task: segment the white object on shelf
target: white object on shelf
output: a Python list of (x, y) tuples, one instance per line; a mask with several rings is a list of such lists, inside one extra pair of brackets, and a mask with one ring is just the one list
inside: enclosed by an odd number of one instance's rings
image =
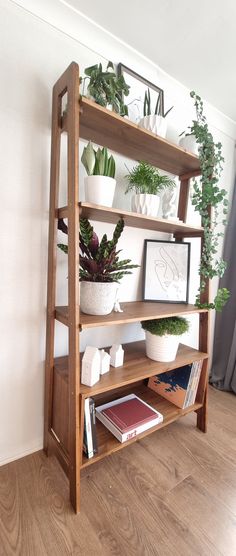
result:
[(174, 220), (178, 221), (179, 219), (176, 214), (177, 210), (176, 201), (177, 193), (177, 189), (176, 187), (174, 188), (167, 188), (164, 192), (162, 198), (162, 214), (164, 219)]
[(102, 375), (110, 371), (110, 362), (111, 358), (109, 354), (103, 349), (102, 349), (99, 351), (100, 355), (100, 375)]
[(152, 334), (148, 331), (145, 332), (146, 338), (146, 351), (147, 357), (153, 360), (161, 362), (170, 362), (175, 360), (179, 345), (179, 336), (175, 335), (171, 335), (165, 334), (162, 336)]
[(159, 136), (164, 138), (166, 137), (167, 129), (167, 120), (162, 116), (153, 114), (153, 115), (144, 116), (139, 122), (139, 126)]
[(98, 348), (90, 346), (87, 346), (84, 353), (82, 360), (82, 364), (81, 383), (87, 386), (92, 386), (99, 381), (100, 377), (100, 354)]
[(121, 344), (113, 344), (111, 348), (110, 349), (111, 363), (110, 361), (111, 366), (116, 367), (122, 366), (123, 365), (124, 357), (124, 351)]
[(84, 181), (85, 185), (85, 198), (86, 202), (92, 203), (103, 206), (112, 207), (113, 201), (116, 185), (116, 181), (114, 178), (107, 176), (94, 175), (90, 176), (86, 176)]
[(159, 206), (160, 201), (160, 197), (158, 195), (148, 194), (134, 194), (131, 200), (131, 207), (133, 212), (135, 212), (143, 214), (147, 216), (153, 217), (157, 217)]

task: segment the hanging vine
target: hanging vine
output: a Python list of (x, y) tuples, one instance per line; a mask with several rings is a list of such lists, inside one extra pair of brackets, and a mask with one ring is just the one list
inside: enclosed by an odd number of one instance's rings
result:
[[(194, 190), (192, 202), (202, 219), (202, 225), (204, 229), (204, 238), (200, 266), (199, 265), (200, 285), (195, 304), (199, 307), (204, 308), (216, 309), (216, 311), (221, 311), (229, 297), (230, 293), (226, 288), (219, 288), (213, 303), (201, 303), (201, 294), (206, 290), (206, 280), (216, 277), (221, 278), (224, 274), (226, 267), (226, 262), (215, 257), (217, 253), (219, 242), (219, 238), (225, 235), (217, 228), (221, 224), (226, 225), (226, 217), (228, 210), (228, 201), (226, 197), (227, 193), (225, 189), (220, 188), (219, 181), (222, 171), (222, 164), (224, 161), (222, 154), (222, 146), (221, 142), (215, 143), (212, 135), (209, 130), (206, 118), (203, 113), (203, 103), (200, 97), (193, 91), (189, 94), (193, 98), (196, 111), (196, 120), (193, 120), (190, 130), (195, 137), (199, 146), (199, 155), (201, 171), (200, 184), (195, 178), (193, 185)], [(209, 216), (212, 208), (212, 218)]]

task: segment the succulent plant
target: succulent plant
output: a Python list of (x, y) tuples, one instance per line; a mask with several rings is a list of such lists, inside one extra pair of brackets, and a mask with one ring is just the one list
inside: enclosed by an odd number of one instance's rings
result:
[(124, 102), (123, 97), (128, 95), (130, 87), (126, 83), (123, 75), (117, 75), (114, 65), (110, 60), (104, 72), (101, 63), (92, 66), (85, 69), (85, 77), (80, 79), (80, 81), (84, 86), (87, 79), (89, 82), (87, 88), (88, 93), (95, 101), (98, 104), (105, 107), (110, 105), (114, 111), (122, 116), (128, 115), (128, 108)]
[[(119, 282), (125, 274), (131, 274), (130, 270), (139, 266), (132, 264), (130, 259), (120, 260), (118, 256), (121, 251), (116, 249), (118, 241), (124, 228), (124, 220), (120, 219), (115, 228), (112, 239), (108, 240), (105, 233), (100, 242), (97, 235), (94, 231), (93, 227), (87, 219), (80, 219), (80, 269), (79, 271), (80, 281), (105, 282)], [(61, 218), (58, 222), (58, 228), (65, 233), (68, 233), (67, 226)], [(64, 253), (68, 254), (68, 246), (64, 244), (58, 244), (58, 246)]]
[(126, 193), (133, 190), (136, 193), (144, 193), (157, 195), (160, 191), (166, 188), (174, 188), (176, 185), (173, 179), (166, 175), (161, 175), (157, 168), (144, 161), (140, 161), (138, 165), (133, 168), (126, 177), (128, 180), (129, 184), (126, 190)]
[[(151, 105), (151, 101), (150, 90), (149, 87), (145, 92), (143, 109), (143, 113), (144, 117), (152, 115)], [(159, 115), (165, 118), (168, 114), (173, 108), (173, 106), (170, 108), (164, 113), (162, 113), (161, 109), (160, 94), (159, 92), (158, 96), (154, 112), (154, 115)]]
[(84, 148), (81, 160), (86, 170), (88, 175), (99, 175), (106, 176), (114, 178), (115, 174), (115, 161), (112, 155), (108, 156), (108, 152), (106, 148), (100, 149), (99, 147), (96, 152), (90, 140), (90, 142)]

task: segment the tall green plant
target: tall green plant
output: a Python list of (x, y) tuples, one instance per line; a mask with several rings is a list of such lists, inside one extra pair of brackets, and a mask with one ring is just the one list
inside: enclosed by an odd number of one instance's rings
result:
[[(218, 224), (226, 225), (226, 218), (228, 205), (227, 192), (219, 186), (219, 180), (221, 176), (224, 159), (222, 155), (222, 146), (221, 142), (215, 143), (212, 134), (209, 130), (208, 124), (205, 116), (203, 113), (203, 103), (199, 95), (192, 91), (189, 95), (193, 98), (196, 111), (196, 120), (193, 120), (190, 130), (195, 136), (199, 147), (199, 155), (201, 171), (200, 184), (195, 178), (193, 183), (194, 189), (192, 203), (201, 216), (204, 234), (203, 246), (199, 270), (200, 278), (200, 286), (196, 301), (197, 307), (217, 309), (215, 311), (221, 311), (229, 297), (229, 291), (225, 288), (219, 289), (213, 303), (201, 303), (201, 294), (206, 290), (206, 280), (216, 277), (222, 278), (226, 268), (226, 263), (221, 259), (215, 258), (219, 242), (219, 238), (224, 235), (218, 228)], [(213, 210), (213, 217), (211, 222), (210, 213), (211, 207)]]
[(98, 104), (105, 107), (111, 105), (114, 111), (122, 116), (128, 115), (128, 107), (124, 102), (123, 98), (129, 94), (130, 87), (126, 84), (123, 74), (118, 76), (114, 67), (113, 63), (109, 61), (104, 72), (101, 63), (92, 66), (85, 69), (85, 77), (81, 78), (80, 81), (83, 85), (82, 95), (84, 93), (86, 81), (88, 81), (87, 88), (88, 93), (95, 101)]
[(93, 175), (97, 175), (106, 176), (114, 178), (115, 176), (115, 161), (112, 155), (108, 156), (107, 148), (104, 147), (103, 149), (98, 148), (96, 152), (90, 140), (90, 142), (84, 148), (82, 155), (81, 160), (85, 168), (87, 173), (89, 176)]

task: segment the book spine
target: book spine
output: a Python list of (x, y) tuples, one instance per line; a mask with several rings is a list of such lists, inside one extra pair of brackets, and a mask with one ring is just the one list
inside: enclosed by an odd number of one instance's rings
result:
[(191, 367), (191, 371), (188, 384), (187, 390), (184, 403), (183, 405), (183, 409), (187, 408), (189, 405), (189, 401), (192, 387), (196, 370), (196, 366), (197, 362), (193, 362)]
[(90, 417), (91, 427), (92, 437), (93, 451), (93, 455), (97, 453), (97, 443), (96, 424), (96, 418), (95, 407), (95, 403), (93, 398), (90, 398)]
[(192, 405), (195, 403), (197, 391), (201, 373), (202, 365), (202, 360), (198, 362), (198, 364), (195, 375), (190, 398), (190, 404), (188, 405)]
[(86, 397), (84, 404), (84, 442), (85, 452), (86, 456), (90, 459), (94, 455), (93, 453), (92, 432), (91, 426), (90, 411), (90, 399)]

